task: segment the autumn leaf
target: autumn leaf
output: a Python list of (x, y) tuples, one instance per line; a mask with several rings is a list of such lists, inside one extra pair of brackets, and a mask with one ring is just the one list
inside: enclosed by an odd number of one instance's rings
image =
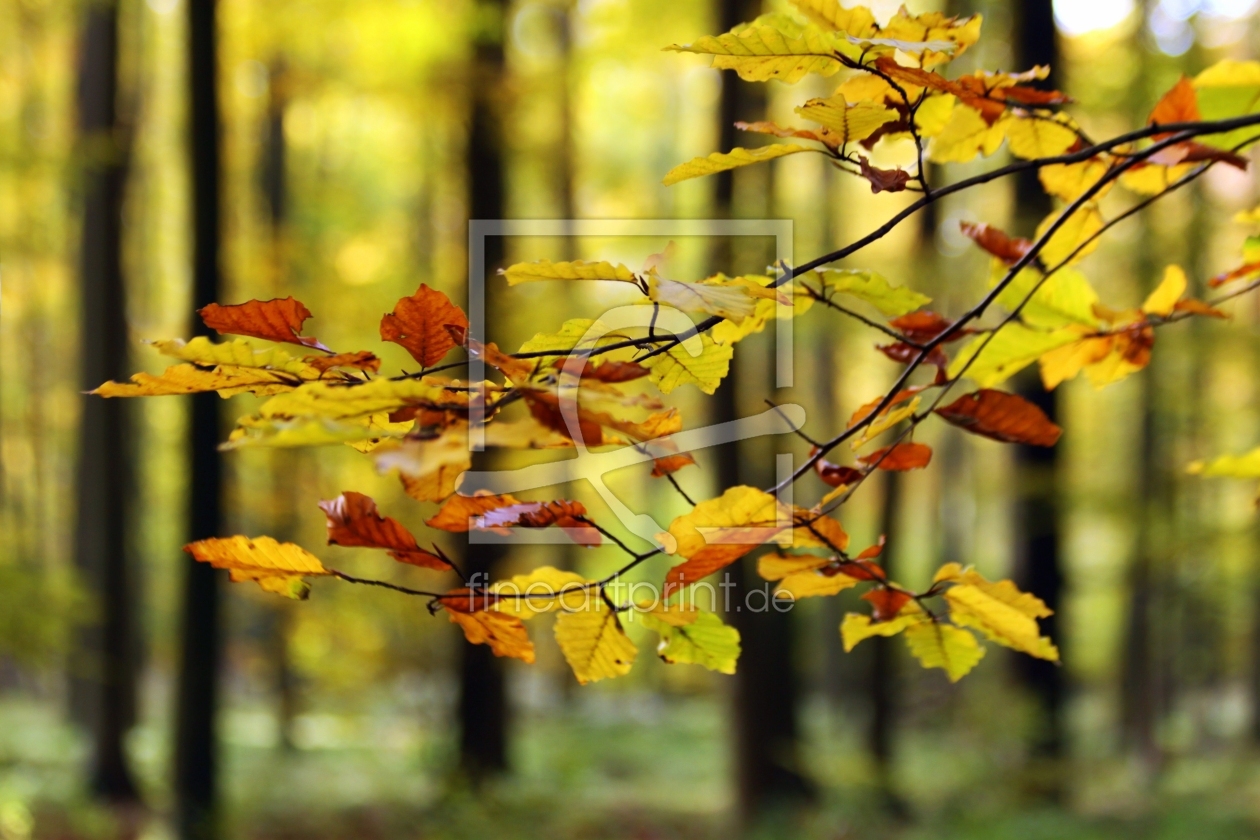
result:
[(535, 661), (534, 647), (520, 618), (494, 610), (481, 610), (473, 612), (464, 612), (448, 609), (447, 613), (451, 622), (460, 626), (468, 642), (475, 644), (488, 644), (495, 656), (517, 658), (529, 664)]
[(207, 563), (216, 568), (227, 569), (232, 582), (256, 581), (263, 590), (298, 600), (305, 600), (309, 595), (310, 587), (304, 578), (332, 575), (317, 558), (298, 545), (291, 543), (281, 543), (270, 537), (263, 536), (252, 539), (239, 536), (206, 539), (183, 546), (184, 550), (198, 561)]
[(890, 447), (884, 447), (858, 459), (861, 463), (887, 471), (906, 471), (927, 467), (931, 460), (932, 450), (928, 445), (911, 442), (903, 442)]
[(875, 18), (870, 9), (863, 6), (845, 7), (837, 0), (790, 0), (793, 4), (812, 22), (827, 30), (835, 31), (860, 38), (873, 36), (878, 29)]
[(490, 588), (496, 603), (491, 608), (527, 620), (541, 613), (563, 609), (574, 611), (586, 609), (592, 599), (600, 597), (598, 591), (591, 583), (575, 572), (560, 570), (550, 566), (541, 566), (526, 574), (516, 575), (505, 581), (497, 582)]
[(183, 395), (217, 391), (221, 397), (226, 398), (241, 393), (252, 393), (262, 397), (291, 390), (295, 387), (291, 378), (267, 370), (219, 368), (207, 370), (188, 363), (168, 367), (159, 377), (142, 372), (133, 375), (128, 383), (109, 381), (88, 393), (105, 398)]
[(1021, 592), (1011, 581), (990, 582), (972, 570), (964, 570), (954, 578), (954, 585), (945, 591), (944, 597), (950, 608), (950, 617), (955, 624), (978, 630), (988, 639), (1035, 657), (1057, 662), (1060, 654), (1049, 638), (1041, 636), (1035, 619), (1049, 616), (1053, 613), (1041, 600), (1030, 594)]
[(989, 156), (996, 152), (1005, 138), (1006, 121), (999, 121), (991, 125), (977, 109), (961, 104), (953, 108), (946, 123), (937, 135), (933, 137), (929, 146), (929, 157), (934, 162), (941, 163), (954, 162), (963, 163), (971, 161), (978, 155)]
[(637, 649), (624, 632), (616, 612), (600, 598), (594, 598), (586, 608), (578, 611), (561, 611), (556, 618), (554, 634), (564, 656), (580, 684), (621, 676), (629, 672), (637, 655)]
[(951, 682), (956, 682), (972, 670), (984, 656), (985, 650), (970, 632), (952, 625), (934, 621), (922, 621), (909, 625), (905, 631), (905, 639), (911, 652), (925, 668), (939, 668), (944, 669)]
[[(884, 396), (880, 396), (861, 406), (852, 414), (846, 428), (852, 428), (865, 419), (880, 406), (884, 400)], [(898, 391), (881, 411), (881, 414), (886, 414), (889, 410), (903, 402), (913, 398), (923, 390), (923, 386), (913, 386)]]
[(822, 458), (815, 460), (814, 466), (816, 473), (824, 483), (832, 487), (840, 487), (850, 485), (862, 478), (866, 473), (852, 467), (839, 465)]
[(319, 507), (327, 514), (328, 544), (386, 549), (390, 556), (401, 562), (432, 569), (445, 570), (452, 568), (450, 562), (440, 555), (421, 549), (412, 534), (394, 518), (381, 516), (373, 499), (357, 492), (345, 491), (335, 499), (319, 502)]
[[(930, 311), (909, 313), (890, 320), (889, 324), (909, 340), (921, 343), (925, 343), (934, 339), (952, 327), (954, 322), (938, 313)], [(947, 343), (959, 340), (969, 334), (969, 330), (961, 329), (951, 334), (946, 340)]]
[(666, 186), (671, 186), (685, 180), (705, 176), (802, 152), (816, 152), (821, 150), (794, 144), (773, 144), (749, 149), (737, 147), (726, 153), (715, 152), (703, 157), (697, 157), (672, 169), (667, 173), (662, 182)]
[(734, 69), (744, 81), (767, 81), (774, 78), (790, 85), (812, 72), (826, 77), (832, 75), (843, 67), (840, 55), (856, 58), (861, 54), (859, 48), (813, 24), (803, 25), (784, 15), (764, 15), (751, 23), (742, 25), (723, 35), (702, 37), (688, 45), (670, 45), (665, 50), (711, 55), (716, 69)]
[(871, 184), (871, 193), (876, 194), (883, 192), (897, 192), (905, 190), (910, 178), (910, 173), (900, 168), (890, 169), (883, 169), (872, 166), (865, 156), (858, 156), (860, 174)]
[(823, 99), (810, 99), (806, 104), (795, 109), (797, 114), (804, 118), (822, 125), (829, 130), (841, 146), (865, 140), (876, 132), (883, 125), (897, 119), (897, 112), (878, 103), (870, 102), (861, 102), (851, 105), (846, 102), (842, 96)]
[(312, 367), (322, 372), (338, 367), (348, 367), (375, 373), (379, 370), (381, 362), (379, 358), (369, 351), (357, 351), (353, 352), (337, 354), (332, 356), (307, 356), (302, 359)]
[(965, 374), (986, 389), (1000, 383), (1053, 350), (1080, 340), (1080, 333), (1069, 327), (1051, 331), (1038, 330), (1013, 322), (1001, 327), (996, 334), (978, 336), (955, 355), (947, 370), (949, 377), (956, 378)]
[(654, 465), (651, 473), (651, 477), (663, 477), (670, 475), (687, 466), (696, 464), (693, 456), (689, 453), (678, 453), (654, 459)]
[(482, 495), (466, 496), (457, 494), (448, 498), (435, 515), (424, 522), (427, 526), (450, 532), (457, 533), (466, 532), (475, 527), (477, 518), (495, 509), (518, 505), (519, 501), (509, 494), (497, 495)]
[(868, 591), (860, 597), (873, 605), (873, 619), (878, 622), (884, 622), (889, 621), (899, 615), (902, 611), (912, 600), (909, 594), (897, 589), (883, 587)]
[(516, 264), (499, 270), (511, 287), (521, 283), (551, 280), (599, 280), (638, 283), (634, 275), (625, 265), (598, 261), (584, 261), (580, 260), (554, 263), (548, 260), (542, 260), (537, 262)]
[(638, 361), (650, 370), (650, 380), (666, 395), (684, 384), (693, 384), (705, 394), (713, 394), (722, 380), (728, 373), (733, 351), (731, 346), (717, 343), (705, 333), (670, 347), (668, 351)]
[(818, 272), (826, 287), (835, 291), (849, 295), (870, 304), (887, 316), (902, 316), (921, 308), (931, 302), (931, 298), (905, 287), (892, 285), (883, 275), (873, 271), (845, 269), (825, 269)]
[[(728, 674), (735, 673), (737, 660), (741, 652), (739, 631), (727, 625), (713, 612), (694, 610), (681, 611), (658, 605), (654, 610), (642, 610), (635, 613), (645, 626), (657, 632), (660, 637), (656, 653), (663, 661), (673, 664), (697, 664), (710, 670)], [(680, 615), (686, 620), (679, 620)]]
[(586, 509), (580, 502), (559, 500), (548, 502), (527, 502), (495, 508), (475, 517), (475, 528), (493, 530), (510, 527), (521, 527), (538, 528), (554, 526), (565, 530), (566, 534), (578, 544), (590, 547), (599, 546), (602, 540), (600, 531), (591, 523), (585, 519)]
[(1040, 408), (1019, 395), (988, 389), (983, 389), (962, 397), (949, 405), (936, 409), (936, 413), (948, 422), (972, 433), (1003, 442), (1049, 447), (1057, 442), (1062, 432), (1061, 428), (1050, 420)]
[(414, 294), (400, 299), (392, 312), (383, 316), (380, 323), (380, 335), (382, 340), (396, 343), (404, 347), (418, 363), (427, 368), (436, 364), (454, 347), (462, 344), (469, 325), (466, 314), (442, 292), (422, 284)]
[[(1147, 125), (1161, 125), (1165, 124), (1200, 121), (1200, 115), (1197, 98), (1193, 85), (1187, 77), (1182, 76), (1174, 86), (1163, 95), (1150, 114)], [(1156, 135), (1155, 139), (1168, 135)]]
[(752, 487), (738, 486), (730, 488), (720, 497), (699, 503), (690, 513), (678, 517), (670, 524), (668, 533), (675, 543), (674, 553), (686, 558), (685, 562), (671, 569), (664, 580), (667, 593), (690, 582), (694, 582), (730, 564), (758, 546), (770, 541), (791, 524), (790, 515), (774, 496)]
[(269, 418), (324, 417), (340, 420), (392, 412), (411, 406), (422, 406), (434, 408), (467, 408), (469, 390), (449, 390), (446, 383), (433, 378), (392, 380), (382, 377), (366, 382), (352, 384), (324, 381), (307, 382), (297, 388), (273, 397), (261, 406), (258, 415)]
[(875, 621), (869, 616), (856, 613), (847, 613), (843, 621), (840, 629), (845, 652), (851, 652), (856, 645), (865, 639), (875, 636), (891, 637), (900, 633), (909, 627), (929, 620), (916, 605), (911, 604), (899, 615), (889, 621)]
[(1187, 287), (1187, 280), (1184, 270), (1178, 265), (1168, 265), (1166, 269), (1161, 283), (1150, 293), (1142, 305), (1141, 310), (1147, 314), (1162, 316), (1170, 315), (1185, 292)]
[(716, 316), (739, 323), (755, 312), (756, 300), (745, 287), (681, 282), (657, 277), (654, 272), (648, 279), (649, 297), (652, 301), (670, 306), (684, 312)]
[(242, 335), (280, 342), (292, 343), (332, 353), (314, 337), (304, 337), (300, 335), (304, 321), (311, 317), (311, 313), (302, 303), (291, 297), (266, 301), (252, 300), (236, 305), (223, 305), (212, 303), (197, 311), (206, 326), (222, 334)]
[(1057, 156), (1065, 153), (1077, 143), (1078, 135), (1069, 125), (1065, 124), (1066, 114), (1059, 118), (1017, 110), (1011, 112), (1006, 124), (1006, 134), (1010, 151), (1016, 157), (1030, 160)]
[[(650, 371), (635, 362), (607, 360), (597, 364), (588, 360), (581, 368), (581, 379), (609, 383), (618, 383), (632, 381), (647, 376)], [(554, 361), (553, 367), (563, 370), (567, 370), (567, 361), (568, 357)]]
[(963, 221), (960, 225), (961, 232), (986, 251), (1008, 265), (1013, 265), (1026, 255), (1031, 248), (1033, 242), (1025, 238), (1011, 237), (999, 229), (988, 224)]
[(384, 473), (397, 468), (405, 493), (418, 501), (440, 502), (452, 496), (461, 474), (472, 468), (466, 423), (446, 428), (437, 438), (409, 438), (396, 445), (381, 448), (375, 456), (377, 472)]

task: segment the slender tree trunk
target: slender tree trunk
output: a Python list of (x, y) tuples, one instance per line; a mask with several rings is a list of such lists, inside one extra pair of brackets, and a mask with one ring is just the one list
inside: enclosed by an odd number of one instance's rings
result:
[[(907, 806), (896, 791), (893, 776), (895, 759), (896, 693), (898, 674), (895, 639), (878, 636), (873, 638), (869, 691), (870, 711), (867, 746), (875, 765), (878, 789), (882, 807), (893, 816), (900, 818), (907, 815)], [(888, 471), (883, 473), (883, 493), (881, 517), (881, 533), (886, 537), (887, 547), (881, 556), (882, 565), (889, 579), (895, 577), (895, 554), (899, 543), (902, 476), (896, 472)]]
[[(1063, 579), (1058, 448), (1020, 446), (1016, 448), (1019, 526), (1017, 532), (1016, 577), (1022, 589), (1036, 593), (1056, 614), (1042, 622), (1043, 630), (1061, 644), (1057, 614), (1062, 602)], [(1018, 677), (1034, 700), (1036, 715), (1030, 740), (1030, 762), (1026, 783), (1031, 793), (1053, 800), (1062, 798), (1064, 781), (1060, 765), (1065, 750), (1063, 669), (1044, 660), (1021, 656), (1015, 660)], [(1018, 70), (1042, 64), (1051, 67), (1051, 75), (1043, 85), (1053, 87), (1064, 84), (1051, 0), (1027, 0), (1014, 6)], [(1016, 180), (1016, 212), (1022, 229), (1031, 229), (1053, 206), (1032, 170)], [(1055, 420), (1058, 414), (1058, 391), (1046, 392), (1032, 370), (1018, 380), (1018, 391)]]
[[(214, 569), (185, 555), (186, 575), (182, 609), (183, 621), (176, 721), (174, 789), (177, 814), (177, 829), (182, 840), (211, 840), (219, 835), (216, 780), (218, 765), (216, 729), (221, 651), (220, 581)], [(188, 16), (193, 240), (193, 303), (197, 309), (218, 300), (220, 293), (220, 143), (221, 133), (217, 101), (215, 0), (188, 0)], [(192, 395), (190, 431), (190, 481), (188, 533), (190, 541), (218, 536), (223, 523), (221, 459), (217, 449), (220, 436), (220, 399), (215, 393)], [(209, 331), (197, 319), (192, 334), (205, 336)]]
[[(472, 78), (472, 103), (467, 152), (470, 219), (487, 220), (503, 219), (505, 209), (501, 114), (505, 60), (502, 36), (507, 22), (506, 0), (483, 0), (478, 5), (483, 25), (476, 42)], [(507, 704), (504, 666), (487, 645), (473, 645), (460, 640), (460, 684), (458, 704), (461, 770), (474, 785), (487, 777), (507, 770)], [(492, 334), (500, 322), (501, 311), (495, 273), (504, 264), (503, 238), (491, 236), (485, 240), (485, 277), (469, 278), (469, 282), (483, 282), (486, 294), (486, 328)], [(485, 585), (493, 578), (505, 551), (497, 544), (473, 543), (470, 538), (464, 569), (474, 583)], [(491, 468), (489, 453), (475, 453), (473, 460), (474, 471)]]
[[(734, 713), (737, 780), (741, 817), (746, 828), (760, 823), (786, 805), (810, 796), (813, 790), (798, 770), (798, 684), (793, 651), (793, 623), (790, 612), (780, 612), (758, 595), (748, 595), (765, 584), (755, 572), (755, 560), (751, 555), (733, 567), (732, 620), (741, 633), (742, 651), (734, 682)], [(736, 146), (734, 121), (763, 119), (765, 111), (764, 88), (741, 81), (732, 72), (723, 74), (719, 116), (720, 147), (725, 150)], [(720, 446), (718, 478), (721, 489), (743, 483), (764, 483), (773, 478), (773, 455), (748, 443)], [(728, 374), (714, 396), (714, 423), (738, 419), (738, 383), (746, 377), (747, 362), (737, 351)], [(719, 29), (725, 31), (760, 14), (760, 0), (721, 0)], [(717, 175), (714, 215), (719, 218), (738, 216), (732, 172)], [(728, 237), (720, 241), (714, 251), (714, 269), (733, 273), (735, 256)], [(750, 471), (746, 462), (756, 447), (758, 460), (768, 458), (770, 463)], [(770, 189), (766, 189), (764, 202), (755, 215), (768, 209)], [(754, 387), (769, 387), (769, 383), (750, 383)], [(755, 345), (750, 341), (745, 354)]]
[[(76, 544), (77, 562), (97, 598), (101, 623), (92, 629), (89, 708), (94, 738), (91, 786), (96, 795), (118, 802), (139, 801), (125, 754), (124, 737), (134, 717), (135, 689), (131, 585), (127, 560), (127, 499), (131, 490), (128, 411), (125, 401), (84, 396), (81, 416)], [(81, 249), (81, 382), (87, 391), (110, 379), (124, 380), (127, 374), (127, 324), (121, 248), (127, 145), (117, 114), (118, 76), (118, 8), (114, 2), (99, 2), (85, 7), (79, 87), (79, 116), (84, 162), (84, 210)]]

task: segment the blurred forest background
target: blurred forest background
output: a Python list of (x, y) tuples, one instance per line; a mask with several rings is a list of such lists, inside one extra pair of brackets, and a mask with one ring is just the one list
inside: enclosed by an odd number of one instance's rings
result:
[[(338, 349), (373, 348), (394, 368), (408, 363), (402, 349), (376, 343), (378, 318), (422, 282), (465, 299), (467, 218), (792, 218), (798, 262), (840, 246), (905, 204), (808, 156), (667, 189), (659, 181), (674, 163), (737, 143), (730, 120), (790, 117), (799, 92), (724, 79), (702, 59), (659, 51), (758, 14), (754, 0), (218, 0), (217, 76), (189, 66), (189, 42), (206, 47), (206, 0), (0, 0), (0, 838), (211, 837), (185, 815), (217, 807), (222, 838), (720, 837), (740, 824), (756, 837), (1237, 837), (1260, 833), (1260, 537), (1249, 484), (1186, 476), (1189, 460), (1260, 444), (1260, 309), (1246, 297), (1227, 324), (1191, 322), (1161, 330), (1151, 369), (1101, 393), (1074, 380), (1052, 402), (1066, 434), (1050, 460), (937, 425), (924, 428), (938, 458), (931, 468), (865, 489), (840, 515), (860, 546), (887, 532), (894, 574), (916, 585), (949, 559), (1017, 580), (1060, 609), (1051, 631), (1064, 650), (1064, 668), (1037, 668), (996, 650), (960, 685), (906, 663), (902, 646), (871, 643), (846, 656), (836, 631), (851, 592), (746, 625), (741, 675), (732, 678), (643, 656), (629, 677), (579, 689), (554, 647), (542, 643), (537, 666), (506, 665), (503, 755), (461, 737), (461, 681), (472, 671), (457, 629), (396, 593), (319, 581), (309, 603), (283, 602), (247, 586), (222, 592), (219, 613), (185, 609), (189, 560), (179, 547), (216, 516), (214, 468), (189, 440), (198, 410), (184, 397), (93, 405), (81, 389), (164, 364), (141, 340), (187, 336), (208, 288), (224, 303), (294, 294), (316, 314), (311, 331)], [(909, 2), (912, 9), (985, 14), (983, 38), (949, 72), (1055, 64), (1055, 84), (1078, 100), (1074, 113), (1096, 138), (1137, 126), (1172, 82), (1223, 57), (1255, 58), (1260, 39), (1255, 0), (1058, 0), (1018, 1)], [(358, 549), (326, 548), (318, 502), (349, 488), (368, 493), (419, 534), (428, 511), (345, 447), (223, 455), (221, 532), (292, 538), (348, 570), (422, 586), (434, 572), (386, 565)], [(1137, 304), (1169, 261), (1200, 280), (1230, 266), (1246, 231), (1229, 220), (1260, 197), (1255, 175), (1222, 167), (1117, 230), (1084, 266), (1106, 300)], [(986, 258), (957, 232), (959, 220), (982, 220), (1025, 235), (1047, 208), (1026, 184), (998, 182), (942, 202), (853, 261), (936, 297), (935, 308), (954, 315), (986, 288)], [(824, 429), (885, 388), (897, 371), (861, 327), (815, 312), (796, 323), (796, 388), (772, 395), (801, 403)], [(539, 286), (500, 295), (490, 337), (509, 346), (591, 310), (601, 299)], [(490, 265), (545, 257), (613, 259), (638, 267), (664, 240), (519, 237), (491, 246)], [(773, 470), (770, 442), (753, 441), (740, 452), (706, 453), (678, 479), (698, 499), (732, 476)], [(680, 240), (679, 277), (761, 269), (767, 256), (753, 246)], [(219, 178), (197, 182), (190, 167), (190, 104), (217, 94), (222, 129)], [(753, 414), (771, 392), (768, 336), (723, 387), (718, 412)], [(616, 557), (534, 546), (516, 550), (503, 568), (574, 564), (602, 573)], [(638, 474), (613, 482), (630, 507), (672, 517), (681, 503)], [(196, 224), (217, 181), (220, 273), (193, 278), (217, 232)], [(938, 172), (950, 180), (1000, 164), (992, 159)], [(689, 427), (707, 418), (697, 399), (682, 406)], [(836, 81), (807, 78), (821, 96)], [(572, 488), (599, 516), (589, 488)]]

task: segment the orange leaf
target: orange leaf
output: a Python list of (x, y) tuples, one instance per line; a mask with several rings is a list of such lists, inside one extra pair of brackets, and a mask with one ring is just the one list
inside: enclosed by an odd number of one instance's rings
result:
[(463, 336), (468, 328), (468, 321), (463, 311), (441, 292), (422, 283), (417, 292), (398, 301), (393, 312), (383, 316), (380, 325), (381, 339), (402, 345), (423, 367), (430, 367), (439, 361), (454, 347), (463, 343)]
[(565, 529), (570, 537), (580, 545), (597, 546), (601, 544), (601, 534), (591, 523), (583, 520), (587, 512), (582, 504), (575, 501), (558, 500), (550, 502), (526, 502), (493, 509), (475, 519), (475, 528), (491, 530), (513, 526), (542, 528), (553, 525)]
[(1182, 298), (1175, 302), (1174, 306), (1174, 310), (1188, 312), (1193, 314), (1228, 319), (1229, 314), (1202, 301), (1192, 298)]
[(236, 305), (223, 305), (212, 303), (197, 311), (206, 326), (222, 334), (232, 334), (260, 338), (273, 341), (292, 343), (328, 352), (332, 352), (315, 338), (299, 336), (303, 322), (312, 316), (310, 311), (299, 301), (291, 297), (264, 301), (252, 300)]
[(357, 351), (349, 353), (343, 353), (332, 356), (306, 356), (303, 360), (321, 372), (325, 372), (334, 367), (350, 367), (375, 373), (379, 370), (381, 362), (379, 358), (369, 351)]
[[(951, 327), (954, 322), (937, 313), (930, 311), (921, 311), (907, 314), (890, 320), (889, 324), (895, 328), (910, 340), (920, 343), (928, 342)], [(952, 342), (960, 339), (969, 334), (970, 330), (959, 330), (948, 337), (947, 342)]]
[(678, 453), (654, 459), (654, 466), (651, 473), (651, 477), (663, 477), (671, 474), (689, 465), (695, 465), (696, 463), (692, 455), (688, 453)]
[[(648, 375), (649, 370), (634, 362), (610, 360), (596, 366), (593, 362), (587, 361), (582, 371), (581, 376), (583, 380), (591, 379), (604, 382), (613, 383), (632, 381)], [(555, 368), (563, 370), (569, 357), (556, 360), (553, 364)]]
[(881, 535), (877, 543), (865, 549), (854, 558), (858, 561), (872, 559), (881, 555), (886, 543), (886, 535)]
[(948, 422), (973, 433), (999, 441), (1049, 447), (1056, 443), (1062, 432), (1061, 428), (1051, 421), (1039, 407), (1017, 395), (992, 389), (983, 389), (962, 397), (948, 406), (936, 409), (936, 413)]
[(911, 596), (902, 591), (885, 588), (880, 588), (866, 592), (861, 597), (873, 605), (874, 621), (888, 621), (895, 617), (905, 605), (911, 600)]
[[(1174, 86), (1160, 99), (1149, 116), (1148, 124), (1157, 125), (1200, 121), (1200, 115), (1195, 90), (1190, 80), (1183, 75)], [(1155, 135), (1156, 139), (1168, 135)]]
[(424, 523), (430, 527), (454, 533), (466, 532), (475, 526), (475, 519), (489, 511), (521, 503), (510, 494), (465, 496), (457, 494), (452, 496), (444, 503), (436, 514)]
[(469, 642), (473, 644), (488, 644), (496, 656), (517, 658), (527, 663), (534, 663), (535, 655), (534, 647), (520, 618), (493, 610), (471, 612), (447, 611), (450, 621), (460, 626)]
[(926, 467), (930, 462), (932, 455), (932, 449), (923, 443), (906, 442), (879, 449), (859, 459), (862, 463), (884, 470), (893, 471), (906, 471)]
[[(516, 358), (501, 351), (494, 342), (482, 343), (468, 336), (466, 340), (466, 346), (470, 355), (481, 360), (502, 373), (511, 381), (517, 383), (524, 383), (535, 371), (535, 364), (529, 361)], [(450, 330), (452, 335), (459, 335), (459, 328), (451, 326)]]
[(412, 534), (394, 518), (381, 516), (373, 499), (357, 492), (347, 491), (334, 499), (319, 502), (319, 507), (327, 514), (328, 544), (386, 549), (390, 555), (398, 561), (422, 567), (440, 570), (450, 569), (451, 565), (445, 558), (420, 548)]
[(1001, 230), (988, 224), (964, 221), (960, 223), (961, 232), (982, 248), (1008, 265), (1013, 265), (1026, 255), (1031, 248), (1032, 242), (1025, 238), (1011, 237)]
[(1260, 262), (1251, 262), (1213, 277), (1209, 282), (1210, 287), (1215, 288), (1226, 283), (1245, 277), (1260, 273)]

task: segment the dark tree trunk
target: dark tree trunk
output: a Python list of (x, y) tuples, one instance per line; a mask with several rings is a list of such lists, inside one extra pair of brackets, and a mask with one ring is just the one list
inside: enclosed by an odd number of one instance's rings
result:
[[(1040, 597), (1056, 613), (1042, 622), (1043, 630), (1060, 644), (1058, 616), (1063, 586), (1061, 524), (1058, 500), (1060, 487), (1058, 448), (1017, 446), (1018, 488), (1017, 515), (1019, 519), (1016, 576), (1019, 587)], [(1027, 782), (1031, 793), (1053, 800), (1061, 799), (1064, 782), (1060, 766), (1065, 749), (1064, 703), (1065, 691), (1063, 669), (1045, 660), (1022, 656), (1016, 659), (1018, 676), (1034, 700), (1036, 715), (1030, 740), (1031, 760)], [(1014, 6), (1018, 70), (1048, 64), (1052, 75), (1042, 84), (1052, 88), (1063, 84), (1052, 0), (1027, 0)], [(1041, 187), (1035, 172), (1029, 171), (1016, 180), (1016, 207), (1021, 229), (1030, 229), (1053, 208), (1050, 200)], [(1055, 420), (1058, 414), (1058, 391), (1046, 392), (1033, 371), (1018, 380), (1018, 391)]]
[[(747, 557), (731, 569), (735, 585), (731, 593), (730, 618), (740, 632), (742, 651), (734, 681), (734, 711), (737, 784), (742, 821), (747, 827), (763, 821), (785, 806), (813, 795), (812, 788), (798, 770), (798, 676), (795, 669), (792, 612), (780, 612), (759, 595), (747, 596), (754, 590), (763, 589), (764, 583), (755, 572), (755, 558)], [(765, 103), (764, 86), (745, 83), (732, 73), (723, 73), (719, 115), (719, 146), (725, 151), (737, 145), (734, 121), (764, 119)], [(774, 476), (772, 451), (746, 444), (728, 444), (718, 449), (718, 478), (721, 489), (743, 483), (767, 484)], [(713, 422), (725, 422), (739, 418), (738, 389), (742, 370), (750, 367), (737, 351), (727, 377), (715, 394)], [(721, 0), (719, 28), (725, 31), (760, 14), (760, 0)], [(730, 171), (716, 176), (715, 217), (736, 217), (734, 178)], [(714, 270), (735, 272), (734, 251), (728, 238), (714, 248)], [(763, 204), (752, 213), (759, 216), (768, 209), (770, 192), (767, 188)], [(756, 448), (759, 468), (747, 468), (747, 460)], [(751, 352), (756, 342), (749, 342), (742, 352)], [(769, 387), (769, 383), (756, 383), (753, 387)]]
[[(485, 20), (476, 44), (471, 80), (472, 100), (467, 149), (469, 219), (495, 220), (504, 218), (505, 209), (501, 114), (505, 58), (502, 37), (503, 27), (507, 25), (507, 5), (505, 0), (484, 0), (479, 6)], [(504, 664), (486, 645), (473, 645), (460, 640), (460, 683), (458, 703), (461, 771), (473, 784), (507, 769), (507, 706)], [(504, 250), (502, 237), (492, 236), (485, 239), (485, 277), (469, 278), (469, 282), (484, 282), (487, 332), (493, 335), (502, 312), (495, 271), (503, 266)], [(470, 538), (464, 567), (472, 582), (484, 585), (493, 580), (504, 551), (497, 544), (473, 543)], [(473, 470), (484, 470), (492, 467), (488, 453), (475, 453)]]
[[(134, 716), (135, 690), (131, 585), (127, 560), (127, 499), (132, 489), (127, 401), (84, 396), (81, 415), (76, 542), (76, 561), (97, 601), (100, 621), (86, 637), (87, 677), (78, 681), (93, 732), (92, 791), (115, 802), (135, 802), (139, 798), (125, 757), (124, 738)], [(86, 391), (108, 380), (125, 380), (127, 373), (127, 324), (121, 248), (127, 143), (117, 112), (118, 80), (118, 8), (114, 2), (99, 2), (85, 7), (79, 76), (79, 118), (84, 162), (84, 199), (81, 250), (81, 383)]]
[[(216, 570), (185, 555), (186, 574), (182, 608), (183, 620), (177, 706), (174, 785), (178, 833), (182, 840), (211, 840), (219, 835), (216, 779), (218, 764), (216, 729), (221, 648), (220, 584)], [(215, 0), (188, 0), (188, 16), (193, 240), (193, 303), (197, 309), (217, 300), (220, 293), (220, 127), (217, 98)], [(190, 541), (218, 536), (222, 526), (222, 464), (217, 448), (220, 437), (220, 398), (214, 393), (192, 395), (190, 434), (190, 480), (188, 535)], [(205, 336), (209, 331), (197, 319), (192, 333)]]
[[(896, 791), (893, 776), (895, 758), (897, 664), (897, 639), (877, 636), (873, 640), (869, 689), (870, 715), (867, 737), (867, 747), (875, 764), (877, 776), (876, 780), (882, 808), (895, 817), (905, 817), (907, 809), (904, 802)], [(901, 504), (901, 475), (896, 472), (888, 471), (883, 473), (883, 493), (881, 517), (881, 532), (887, 539), (887, 548), (881, 556), (882, 565), (889, 579), (896, 576), (895, 555), (899, 545), (899, 523)]]

